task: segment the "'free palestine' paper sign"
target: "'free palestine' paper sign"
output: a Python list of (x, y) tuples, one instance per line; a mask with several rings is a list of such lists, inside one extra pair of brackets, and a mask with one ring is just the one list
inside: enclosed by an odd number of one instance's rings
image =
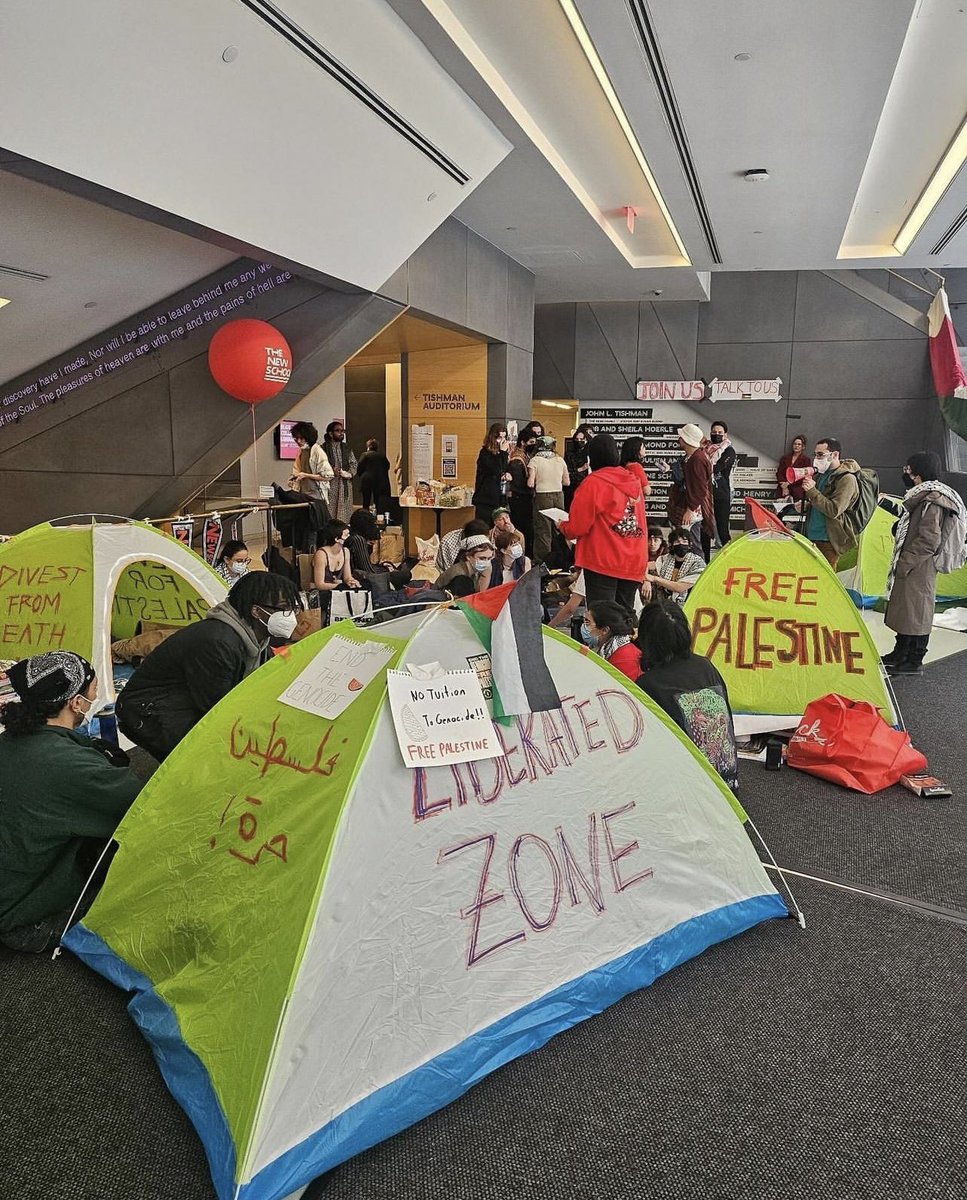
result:
[(492, 724), (477, 673), (473, 670), (437, 671), (431, 673), (414, 668), (417, 674), (391, 670), (387, 672), (388, 697), (404, 764), (409, 767), (434, 766), (499, 757), (503, 751)]
[(290, 706), (331, 720), (339, 716), (373, 679), (395, 652), (393, 646), (377, 642), (355, 642), (341, 635), (334, 635), (279, 697), (280, 701)]

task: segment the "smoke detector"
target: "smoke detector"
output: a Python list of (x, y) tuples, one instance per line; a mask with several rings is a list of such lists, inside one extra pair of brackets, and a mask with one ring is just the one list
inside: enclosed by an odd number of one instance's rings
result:
[(748, 182), (760, 182), (767, 181), (770, 177), (768, 169), (750, 169), (745, 172), (743, 177)]

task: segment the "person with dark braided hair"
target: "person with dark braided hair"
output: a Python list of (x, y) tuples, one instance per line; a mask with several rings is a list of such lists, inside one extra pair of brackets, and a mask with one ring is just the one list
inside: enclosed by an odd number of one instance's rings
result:
[(96, 704), (97, 681), (91, 663), (69, 651), (51, 651), (14, 664), (6, 674), (16, 697), (0, 707), (0, 838), (0, 942), (12, 949), (40, 952), (54, 945), (61, 934), (106, 843), (144, 784), (126, 765), (126, 755), (113, 752), (78, 731)]

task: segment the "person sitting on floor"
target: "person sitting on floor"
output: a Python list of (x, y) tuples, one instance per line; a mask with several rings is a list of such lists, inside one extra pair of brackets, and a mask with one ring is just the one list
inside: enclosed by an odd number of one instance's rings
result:
[(55, 944), (65, 927), (104, 846), (144, 784), (126, 765), (126, 755), (78, 732), (97, 700), (97, 680), (91, 663), (69, 651), (50, 651), (12, 665), (6, 674), (16, 696), (0, 708), (4, 731), (0, 738), (0, 942), (12, 949), (41, 952)]
[(243, 576), (232, 588), (226, 600), (214, 605), (202, 620), (177, 631), (153, 651), (135, 671), (117, 700), (117, 713), (120, 732), (161, 762), (211, 708), (267, 659), (270, 639), (288, 640), (294, 633), (302, 603), (295, 582), (282, 576), (260, 571)]
[(349, 522), (349, 535), (344, 545), (349, 554), (351, 575), (364, 586), (373, 587), (374, 576), (385, 576), (387, 590), (398, 590), (411, 580), (412, 569), (404, 564), (398, 568), (388, 562), (372, 563), (372, 550), (379, 540), (379, 528), (376, 517), (365, 507), (354, 511)]
[(460, 581), (457, 594), (466, 594), (466, 586), (461, 580), (470, 580), (472, 593), (483, 592), (500, 581), (499, 572), (493, 570), (495, 551), (490, 539), (484, 534), (476, 534), (465, 539), (456, 563), (437, 580), (436, 586), (441, 589), (453, 591), (452, 583)]
[(230, 587), (241, 577), (249, 572), (251, 568), (251, 557), (245, 543), (239, 540), (231, 540), (226, 542), (219, 555), (214, 567), (215, 571)]
[(632, 680), (636, 680), (641, 672), (641, 654), (633, 640), (635, 632), (635, 617), (633, 612), (615, 601), (599, 601), (588, 607), (582, 628), (582, 640), (608, 662)]
[(487, 522), (475, 518), (464, 524), (461, 528), (453, 530), (442, 536), (436, 557), (435, 564), (441, 573), (448, 571), (456, 562), (462, 547), (462, 543), (468, 538), (479, 535), (489, 536), (490, 528)]
[(737, 756), (732, 714), (726, 684), (715, 666), (706, 658), (693, 652), (691, 631), (686, 616), (679, 605), (669, 600), (657, 600), (645, 606), (640, 616), (636, 643), (641, 655), (641, 674), (636, 682), (691, 739), (734, 792), (738, 787)]
[(526, 556), (523, 535), (519, 531), (496, 528), (491, 537), (496, 550), (496, 566), (503, 583), (515, 581), (531, 568), (531, 560)]
[(692, 551), (689, 531), (683, 527), (677, 527), (670, 532), (668, 540), (668, 553), (662, 555), (649, 567), (641, 588), (642, 599), (647, 602), (653, 598), (668, 597), (683, 606), (690, 591), (706, 566), (705, 559)]

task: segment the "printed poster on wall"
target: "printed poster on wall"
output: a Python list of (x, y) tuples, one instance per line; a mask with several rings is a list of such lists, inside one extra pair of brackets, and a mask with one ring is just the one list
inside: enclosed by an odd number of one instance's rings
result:
[(411, 426), (411, 482), (428, 481), (434, 478), (434, 429), (433, 425), (424, 424)]
[(411, 668), (409, 672), (387, 671), (388, 697), (401, 753), (406, 767), (427, 767), (501, 757), (503, 752), (483, 696), (479, 675), (474, 669), (449, 671), (433, 670), (434, 664), (427, 668)]

